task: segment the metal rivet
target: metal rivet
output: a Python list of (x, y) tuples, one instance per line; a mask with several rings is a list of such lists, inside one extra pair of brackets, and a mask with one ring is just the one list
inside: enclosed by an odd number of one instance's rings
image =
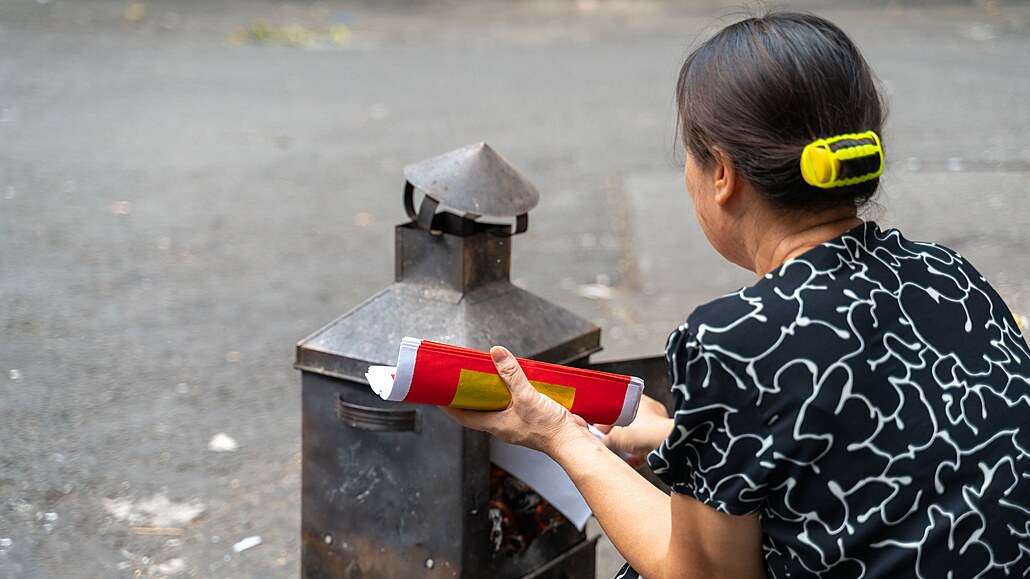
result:
[(323, 540), (326, 545), (331, 545), (333, 542), (333, 538), (331, 534), (328, 534), (324, 535)]

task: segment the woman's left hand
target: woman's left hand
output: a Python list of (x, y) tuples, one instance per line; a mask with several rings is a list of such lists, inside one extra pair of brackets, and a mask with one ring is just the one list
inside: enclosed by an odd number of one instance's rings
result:
[(556, 402), (540, 393), (531, 385), (514, 356), (503, 347), (496, 346), (489, 350), (495, 366), (500, 376), (510, 391), (511, 401), (505, 410), (496, 412), (468, 410), (445, 407), (441, 409), (462, 426), (491, 433), (501, 441), (526, 447), (550, 454), (552, 450), (574, 437), (581, 436), (592, 437), (585, 421)]
[(666, 407), (660, 402), (646, 395), (642, 395), (636, 416), (631, 424), (624, 426), (594, 425), (598, 430), (606, 434), (604, 441), (605, 445), (615, 451), (628, 455), (634, 456), (635, 460), (630, 461), (633, 466), (638, 466), (643, 463), (644, 456), (659, 447), (672, 432), (674, 425), (673, 419), (669, 417)]

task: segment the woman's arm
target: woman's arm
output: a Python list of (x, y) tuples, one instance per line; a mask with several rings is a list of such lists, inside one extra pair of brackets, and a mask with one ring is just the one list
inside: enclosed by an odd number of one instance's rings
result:
[(648, 579), (664, 579), (676, 577), (763, 577), (761, 530), (757, 516), (736, 517), (724, 514), (685, 495), (674, 494), (671, 498), (649, 483), (587, 430), (585, 422), (552, 400), (538, 393), (529, 383), (514, 357), (501, 347), (490, 350), (498, 370), (511, 392), (512, 402), (506, 410), (498, 412), (480, 412), (444, 408), (446, 412), (464, 426), (489, 432), (506, 442), (523, 445), (546, 453), (563, 467), (591, 507), (597, 520), (617, 549), (638, 572)]
[(755, 578), (764, 577), (761, 543), (762, 533), (757, 515), (740, 517), (724, 514), (686, 495), (674, 493), (669, 497), (641, 476), (593, 436), (574, 438), (554, 448), (549, 454), (564, 468), (583, 495), (605, 533), (626, 560), (646, 579), (739, 577)]

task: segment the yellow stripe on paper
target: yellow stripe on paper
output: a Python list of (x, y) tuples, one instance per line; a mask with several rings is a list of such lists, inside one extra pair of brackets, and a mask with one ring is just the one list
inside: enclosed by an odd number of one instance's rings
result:
[(535, 381), (530, 381), (536, 390), (556, 401), (567, 409), (571, 410), (575, 397), (576, 389), (572, 387)]
[[(501, 410), (507, 407), (510, 401), (510, 395), (506, 386), (498, 374), (463, 369), (460, 373), (458, 387), (450, 406), (461, 408), (477, 410)], [(536, 390), (553, 399), (566, 408), (571, 409), (574, 401), (576, 389), (568, 386), (552, 384), (536, 381), (530, 381)]]

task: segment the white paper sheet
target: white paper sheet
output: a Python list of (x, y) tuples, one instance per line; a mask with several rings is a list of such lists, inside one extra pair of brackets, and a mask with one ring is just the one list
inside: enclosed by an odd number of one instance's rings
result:
[(560, 512), (581, 531), (592, 515), (592, 511), (569, 477), (559, 465), (543, 453), (523, 447), (507, 444), (491, 437), (490, 442), (490, 458), (493, 463), (527, 484), (532, 488)]
[[(537, 451), (504, 443), (491, 437), (490, 456), (493, 463), (526, 483), (560, 512), (581, 531), (592, 515), (592, 511), (574, 484), (562, 468), (545, 454)], [(590, 433), (602, 440), (606, 434), (589, 424)], [(624, 458), (630, 455), (620, 452), (619, 455)]]

